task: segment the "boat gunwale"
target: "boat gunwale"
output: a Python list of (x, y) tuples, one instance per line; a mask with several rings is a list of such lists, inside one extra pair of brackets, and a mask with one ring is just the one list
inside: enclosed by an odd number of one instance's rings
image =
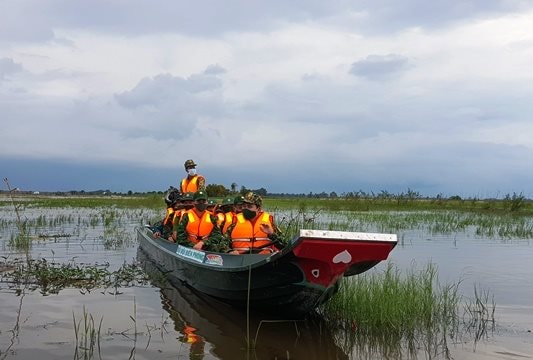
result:
[(321, 240), (330, 240), (349, 241), (364, 242), (368, 241), (373, 242), (390, 242), (397, 243), (397, 234), (377, 233), (355, 232), (340, 231), (332, 230), (300, 229), (299, 234), (299, 238), (318, 238)]
[[(232, 257), (238, 257), (241, 259), (245, 259), (252, 256), (258, 259), (257, 261), (242, 265), (221, 265), (205, 263), (192, 260), (168, 249), (157, 241), (149, 236), (148, 229), (139, 227), (135, 230), (142, 235), (144, 239), (157, 248), (173, 258), (191, 265), (219, 271), (236, 272), (247, 271), (251, 268), (259, 267), (276, 259), (281, 257), (286, 253), (290, 251), (286, 248), (282, 249), (282, 251), (267, 255), (259, 254), (242, 254), (236, 255), (217, 252), (213, 252), (202, 250), (194, 250), (209, 254), (219, 255), (224, 259)], [(177, 250), (180, 245), (176, 244), (172, 244)], [(292, 245), (287, 247), (292, 248)]]
[[(305, 240), (310, 241), (334, 241), (361, 243), (392, 243), (394, 248), (397, 244), (397, 234), (371, 233), (319, 230), (300, 229), (299, 234), (294, 237), (284, 248), (277, 252), (270, 254), (241, 254), (237, 255), (225, 253), (200, 250), (184, 247), (185, 248), (204, 253), (204, 256), (211, 254), (219, 256), (223, 259), (223, 265), (196, 261), (169, 249), (162, 245), (165, 239), (154, 239), (149, 235), (150, 229), (137, 226), (136, 230), (144, 239), (157, 248), (177, 260), (182, 261), (190, 265), (218, 271), (235, 272), (247, 271), (276, 261), (281, 258), (290, 253), (301, 243)], [(178, 249), (180, 245), (168, 242), (168, 246)], [(241, 260), (240, 264), (235, 264), (237, 258)], [(226, 258), (229, 264), (224, 263)]]

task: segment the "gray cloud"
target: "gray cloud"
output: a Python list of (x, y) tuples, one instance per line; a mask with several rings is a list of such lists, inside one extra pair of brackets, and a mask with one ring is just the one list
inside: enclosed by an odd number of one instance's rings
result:
[[(453, 22), (520, 11), (533, 5), (519, 0), (487, 0), (447, 1), (405, 0), (400, 3), (395, 0), (368, 0), (358, 1), (336, 0), (329, 1), (313, 0), (277, 1), (264, 2), (241, 0), (232, 0), (221, 2), (216, 0), (184, 1), (155, 0), (150, 2), (134, 0), (127, 3), (98, 0), (87, 2), (57, 0), (41, 1), (24, 1), (0, 2), (0, 41), (44, 41), (53, 39), (55, 28), (70, 28), (135, 36), (159, 32), (173, 32), (196, 36), (218, 36), (228, 32), (269, 30), (284, 22), (321, 21), (337, 27), (342, 23), (363, 33), (380, 33), (400, 30), (412, 27), (441, 27)], [(361, 14), (355, 19), (345, 16), (353, 13)]]
[(292, 21), (299, 21), (327, 15), (340, 10), (344, 1), (334, 1), (326, 3), (320, 0), (304, 0), (263, 2), (240, 0), (232, 0), (221, 2), (216, 0), (184, 1), (155, 0), (148, 3), (141, 0), (132, 0), (127, 3), (96, 0), (89, 2), (75, 2), (60, 0), (41, 1), (37, 0), (20, 2), (0, 2), (0, 41), (42, 41), (53, 39), (55, 28), (72, 28), (130, 35), (143, 35), (156, 32), (176, 32), (189, 35), (216, 36), (226, 32), (245, 30), (251, 31), (271, 28), (273, 24), (281, 20)]
[(221, 96), (220, 90), (222, 83), (218, 77), (204, 74), (194, 74), (186, 78), (179, 77), (168, 74), (161, 74), (151, 78), (144, 78), (132, 89), (115, 95), (115, 99), (122, 109), (116, 109), (116, 114), (122, 118), (129, 117), (129, 125), (120, 131), (129, 138), (134, 138), (140, 136), (150, 136), (161, 140), (170, 139), (184, 139), (193, 134), (200, 119), (223, 117), (226, 109)]
[[(443, 0), (428, 1), (424, 0), (407, 0), (399, 2), (395, 0), (364, 0), (345, 3), (345, 12), (340, 12), (334, 16), (335, 22), (364, 34), (383, 34), (417, 27), (431, 29), (446, 27), (453, 23), (497, 16), (507, 14), (520, 12), (531, 8), (533, 4), (519, 0), (486, 0), (482, 1), (474, 0), (455, 1)], [(350, 17), (351, 12), (358, 14), (355, 18)]]
[(407, 58), (403, 56), (395, 54), (390, 54), (386, 55), (368, 55), (365, 59), (354, 62), (351, 66), (350, 71), (351, 74), (372, 80), (380, 80), (387, 79), (399, 74), (408, 68), (409, 62)]
[(193, 74), (187, 79), (173, 76), (169, 74), (162, 74), (151, 78), (144, 78), (136, 85), (134, 89), (115, 95), (116, 100), (120, 105), (131, 108), (150, 105), (157, 105), (162, 103), (173, 102), (179, 103), (186, 107), (195, 102), (195, 96), (204, 92), (210, 92), (220, 88), (222, 83), (219, 79), (213, 76), (201, 74)]
[(14, 62), (13, 59), (9, 58), (0, 58), (0, 81), (6, 77), (8, 75), (13, 74), (19, 72), (21, 72), (23, 69), (22, 65)]
[(221, 66), (217, 64), (213, 64), (215, 65), (209, 65), (204, 72), (204, 74), (209, 75), (220, 75), (226, 73), (226, 69), (225, 69)]

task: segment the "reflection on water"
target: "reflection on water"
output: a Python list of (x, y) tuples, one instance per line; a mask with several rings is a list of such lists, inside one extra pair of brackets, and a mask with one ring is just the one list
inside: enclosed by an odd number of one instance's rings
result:
[[(149, 261), (143, 261), (146, 270), (154, 280), (154, 284), (161, 288), (164, 309), (169, 313), (174, 322), (176, 330), (181, 333), (180, 340), (191, 344), (190, 351), (191, 359), (203, 359), (208, 348), (210, 354), (219, 359), (306, 359), (310, 360), (331, 359), (349, 359), (348, 355), (336, 343), (333, 331), (318, 317), (298, 321), (281, 319), (271, 320), (257, 313), (250, 314), (248, 324), (246, 313), (219, 302), (196, 293), (186, 286), (175, 287), (166, 282), (162, 273)], [(139, 250), (139, 260), (145, 260), (143, 252)]]
[(161, 289), (163, 307), (169, 314), (175, 325), (175, 330), (181, 334), (179, 340), (190, 345), (190, 359), (202, 359), (208, 354), (215, 355), (217, 359), (389, 359), (415, 359), (419, 358), (440, 359), (451, 359), (455, 344), (475, 342), (488, 337), (494, 325), (493, 318), (471, 317), (466, 324), (451, 316), (447, 322), (432, 323), (423, 329), (416, 329), (411, 332), (400, 334), (384, 329), (370, 332), (355, 323), (342, 322), (338, 324), (328, 323), (319, 314), (313, 314), (304, 320), (270, 319), (258, 313), (251, 314), (248, 324), (246, 313), (198, 293), (184, 285), (176, 287), (166, 281), (164, 274), (139, 249), (138, 259), (153, 280), (153, 284)]

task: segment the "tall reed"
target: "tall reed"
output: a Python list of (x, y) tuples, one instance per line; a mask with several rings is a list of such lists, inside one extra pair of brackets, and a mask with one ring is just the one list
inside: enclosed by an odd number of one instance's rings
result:
[(458, 294), (458, 284), (442, 286), (438, 283), (436, 266), (429, 264), (420, 273), (410, 269), (405, 277), (393, 264), (389, 263), (384, 271), (380, 273), (364, 274), (345, 280), (341, 286), (338, 294), (325, 304), (322, 310), (327, 318), (338, 321), (348, 328), (355, 327), (361, 332), (372, 333), (386, 332), (400, 336), (410, 335), (438, 324), (447, 326), (454, 325), (454, 319), (457, 319), (457, 308), (460, 298)]
[(439, 284), (436, 266), (431, 263), (418, 272), (413, 267), (405, 273), (400, 272), (391, 262), (387, 266), (382, 272), (375, 271), (344, 279), (337, 294), (328, 302), (319, 308), (319, 312), (329, 323), (342, 329), (341, 337), (347, 349), (355, 348), (361, 357), (385, 356), (391, 358), (402, 358), (406, 351), (410, 357), (421, 349), (427, 354), (438, 356), (448, 353), (448, 340), (456, 341), (458, 336), (467, 333), (474, 333), (474, 341), (479, 340), (494, 323), (495, 302), (490, 303), (490, 292), (474, 289), (474, 299), (466, 302), (459, 293), (460, 282), (449, 284)]
[(360, 275), (343, 281), (337, 294), (319, 310), (330, 323), (337, 324), (347, 332), (344, 340), (350, 344), (346, 347), (357, 347), (363, 356), (371, 356), (375, 353), (399, 358), (403, 350), (413, 355), (421, 345), (440, 343), (445, 334), (457, 332), (458, 322), (458, 306), (460, 299), (458, 292), (458, 284), (441, 286), (438, 282), (436, 266), (429, 264), (421, 271), (409, 270), (407, 274), (403, 274), (390, 262), (384, 271)]
[(96, 324), (92, 315), (88, 313), (84, 305), (82, 319), (77, 321), (74, 312), (73, 313), (74, 331), (76, 344), (75, 347), (74, 360), (89, 360), (94, 358), (95, 354), (95, 349), (96, 347), (99, 359), (102, 359), (100, 342), (101, 338), (101, 329), (103, 317), (100, 320), (98, 324)]

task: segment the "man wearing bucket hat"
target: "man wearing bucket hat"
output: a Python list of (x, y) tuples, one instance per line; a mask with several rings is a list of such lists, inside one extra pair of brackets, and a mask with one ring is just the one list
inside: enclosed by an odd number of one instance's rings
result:
[(278, 251), (283, 247), (281, 233), (276, 226), (272, 215), (262, 210), (262, 198), (257, 194), (250, 192), (243, 196), (242, 213), (236, 214), (232, 224), (228, 229), (226, 234), (231, 240), (233, 249), (229, 254), (241, 254), (250, 253), (269, 254)]
[(195, 249), (199, 250), (220, 251), (226, 251), (228, 246), (222, 246), (224, 239), (220, 229), (217, 225), (217, 219), (215, 215), (207, 210), (208, 197), (206, 192), (202, 190), (194, 193), (194, 207), (184, 212), (181, 217), (181, 221), (174, 226), (173, 236), (178, 244), (187, 246), (191, 246)]
[(191, 159), (185, 161), (184, 166), (187, 173), (187, 177), (181, 180), (180, 185), (180, 189), (182, 193), (189, 192), (196, 192), (200, 190), (205, 190), (205, 178), (201, 175), (197, 174), (196, 168), (197, 164)]

